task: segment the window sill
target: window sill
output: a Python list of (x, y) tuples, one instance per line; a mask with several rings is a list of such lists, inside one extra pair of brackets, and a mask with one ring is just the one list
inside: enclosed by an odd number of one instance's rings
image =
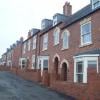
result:
[(58, 43), (56, 44), (54, 44), (54, 46), (58, 46), (60, 44)]
[(82, 44), (78, 47), (81, 47), (79, 48), (87, 46), (94, 44), (92, 43), (88, 43), (86, 44)]
[(63, 50), (68, 50), (70, 48), (63, 48), (60, 50), (65, 51)]
[(47, 49), (42, 49), (42, 51), (47, 51)]
[(33, 50), (37, 49), (35, 48), (31, 49)]

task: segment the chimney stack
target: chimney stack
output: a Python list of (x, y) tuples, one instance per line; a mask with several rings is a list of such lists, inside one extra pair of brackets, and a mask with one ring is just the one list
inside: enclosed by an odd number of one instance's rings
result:
[(28, 34), (28, 38), (32, 37), (31, 36), (31, 31), (29, 30)]
[(23, 42), (23, 37), (20, 37), (20, 42)]
[(69, 16), (72, 15), (72, 4), (71, 6), (69, 2), (66, 2), (64, 6), (63, 7), (63, 13), (65, 16)]

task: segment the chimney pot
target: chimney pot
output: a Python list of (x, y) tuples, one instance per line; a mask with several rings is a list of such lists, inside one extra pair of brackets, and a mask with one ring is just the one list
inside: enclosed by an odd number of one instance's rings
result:
[(72, 5), (70, 5), (70, 2), (66, 2), (64, 6), (63, 7), (63, 12), (65, 16), (69, 16), (72, 15)]

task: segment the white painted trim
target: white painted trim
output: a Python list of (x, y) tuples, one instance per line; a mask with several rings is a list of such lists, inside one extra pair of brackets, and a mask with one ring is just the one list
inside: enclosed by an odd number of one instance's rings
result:
[[(43, 35), (43, 40), (42, 51), (44, 51), (48, 49), (48, 40), (49, 36), (48, 38), (48, 33), (47, 33)], [(47, 42), (46, 48), (45, 45), (45, 39), (47, 39), (46, 44)]]
[[(32, 48), (33, 50), (37, 48), (36, 47), (37, 35), (36, 35), (31, 39), (33, 39), (32, 41), (33, 45), (32, 43)], [(34, 45), (35, 43), (35, 47)]]
[(56, 57), (58, 58), (58, 61), (60, 61), (60, 56), (56, 53), (53, 58), (53, 62), (54, 62)]
[(82, 61), (84, 63), (84, 67), (82, 68), (84, 68), (83, 77), (83, 83), (87, 83), (87, 71), (88, 65), (88, 61), (92, 61), (93, 60), (97, 61), (97, 69), (96, 67), (97, 71), (97, 74), (99, 72), (98, 69), (98, 56), (100, 55), (96, 54), (94, 55), (81, 55), (77, 57), (73, 57), (74, 59), (74, 82), (77, 82), (76, 75), (76, 63), (80, 61)]
[[(87, 19), (87, 22), (85, 18), (85, 21), (83, 20), (83, 22), (81, 22), (81, 24), (80, 24), (81, 26), (80, 26), (80, 32), (81, 34), (80, 35), (81, 36), (80, 38), (80, 42), (82, 42), (80, 43), (80, 47), (85, 46), (92, 44), (92, 29), (91, 29), (91, 20)], [(90, 24), (90, 35), (91, 35), (91, 41), (90, 42), (83, 43), (83, 38), (82, 38), (82, 26), (83, 26), (89, 23)], [(84, 22), (84, 23), (83, 23)]]
[(100, 56), (99, 54), (86, 54), (82, 55), (80, 54), (79, 56), (75, 56), (73, 57), (74, 59), (78, 58), (87, 57), (96, 57)]
[(38, 65), (39, 67), (39, 62), (41, 59), (41, 68), (38, 69), (41, 69), (41, 75), (43, 75), (43, 67), (44, 69), (43, 62), (44, 60), (48, 60), (48, 70), (49, 68), (49, 56), (39, 56), (38, 59)]
[[(57, 27), (54, 29), (53, 36), (53, 45), (55, 46), (59, 44), (60, 38), (60, 29), (61, 28)], [(58, 40), (56, 44), (54, 38), (55, 40), (55, 32), (58, 31), (59, 35), (58, 33), (59, 37), (59, 42)]]
[[(67, 29), (63, 31), (61, 35), (62, 43), (62, 49), (60, 50), (64, 50), (69, 48), (69, 41), (70, 33)], [(63, 47), (63, 43), (64, 33), (66, 33), (67, 37), (67, 47)]]
[[(94, 7), (94, 3), (97, 3), (93, 1), (95, 0), (91, 0), (92, 8), (93, 9), (97, 9)], [(98, 8), (100, 5), (100, 0), (97, 1), (98, 2), (99, 1), (99, 5)]]
[(62, 68), (62, 64), (65, 63), (67, 64), (67, 68), (69, 68), (69, 64), (67, 60), (65, 59), (64, 59), (61, 61), (60, 68)]
[(32, 55), (31, 60), (32, 60), (32, 64), (31, 62), (32, 66), (32, 67), (30, 68), (35, 69), (35, 65), (34, 67), (33, 65), (35, 62), (35, 55)]

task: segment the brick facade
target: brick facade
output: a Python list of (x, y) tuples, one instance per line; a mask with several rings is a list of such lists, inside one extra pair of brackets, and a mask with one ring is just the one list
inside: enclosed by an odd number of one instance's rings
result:
[[(80, 100), (87, 100), (88, 98), (91, 100), (95, 100), (99, 98), (100, 98), (99, 94), (100, 92), (99, 84), (100, 65), (100, 33), (100, 20), (100, 8), (97, 9), (93, 11), (89, 11), (90, 13), (84, 11), (93, 10), (88, 7), (92, 7), (89, 5), (84, 8), (75, 14), (70, 16), (71, 11), (69, 11), (70, 13), (67, 17), (69, 18), (69, 20), (67, 19), (61, 22), (60, 22), (53, 26), (50, 26), (37, 32), (35, 33), (37, 34), (32, 35), (28, 32), (28, 37), (24, 42), (13, 49), (13, 58), (12, 62), (14, 62), (12, 66), (18, 66), (19, 60), (21, 58), (26, 58), (27, 60), (27, 65), (25, 69), (25, 70), (16, 69), (12, 69), (12, 73), (13, 72), (21, 76), (26, 79), (42, 82), (44, 85), (49, 86), (54, 89), (69, 95), (71, 95), (79, 99)], [(88, 22), (92, 23), (91, 24), (91, 43), (87, 45), (82, 45), (81, 42), (82, 42), (81, 35), (81, 25)], [(83, 63), (83, 75), (84, 73), (83, 82), (79, 83), (74, 81), (78, 80), (74, 77), (76, 76), (77, 77), (75, 73), (75, 66), (77, 66), (76, 58), (77, 59), (81, 61), (80, 59), (85, 60), (81, 63)], [(64, 31), (67, 31), (69, 36), (68, 41), (68, 48), (64, 49), (62, 48), (63, 44), (63, 41), (62, 36)], [(59, 36), (59, 43), (56, 45), (54, 45), (54, 33), (56, 29), (60, 29)], [(97, 66), (93, 69), (92, 68), (88, 68), (88, 62), (91, 58), (92, 60), (90, 61), (94, 61), (95, 58), (97, 62)], [(48, 38), (47, 49), (43, 51), (43, 47), (44, 35), (48, 33)], [(36, 47), (37, 48), (33, 49), (33, 39), (36, 35)], [(34, 66), (31, 64), (33, 64), (32, 60), (33, 54), (35, 58), (35, 61)], [(42, 60), (48, 59), (48, 63), (46, 62), (44, 63)], [(44, 64), (46, 67), (45, 69)], [(89, 59), (89, 60), (86, 59), (90, 58)], [(81, 11), (81, 16), (80, 14)], [(87, 13), (85, 14), (82, 13)], [(41, 61), (39, 60), (42, 59)], [(98, 95), (97, 97), (95, 96)]]

